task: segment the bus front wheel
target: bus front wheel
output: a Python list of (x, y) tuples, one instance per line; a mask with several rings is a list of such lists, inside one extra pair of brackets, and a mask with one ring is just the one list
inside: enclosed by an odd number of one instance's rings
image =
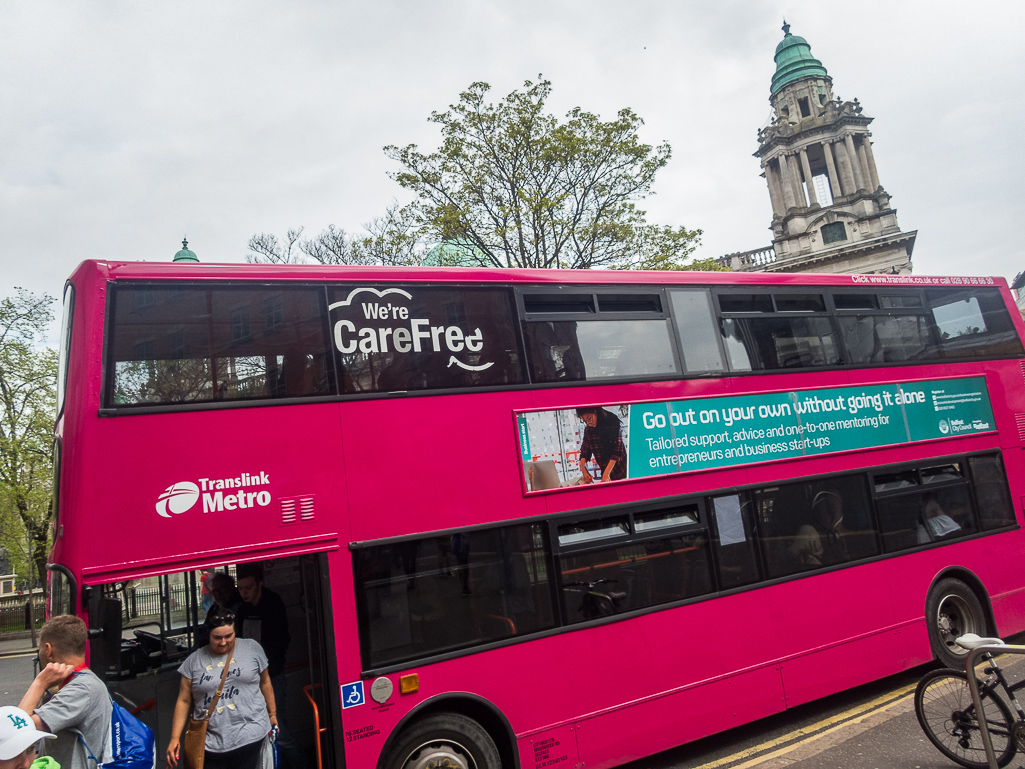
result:
[(967, 633), (986, 635), (987, 622), (983, 607), (975, 593), (958, 579), (947, 578), (940, 581), (929, 595), (926, 606), (926, 619), (931, 644), (935, 655), (944, 666), (963, 670), (968, 651), (956, 644), (956, 638)]
[(431, 767), (451, 767), (455, 769), (501, 769), (501, 760), (498, 750), (489, 734), (475, 721), (459, 714), (447, 713), (430, 716), (413, 724), (402, 732), (388, 751), (382, 766), (386, 769), (427, 769)]

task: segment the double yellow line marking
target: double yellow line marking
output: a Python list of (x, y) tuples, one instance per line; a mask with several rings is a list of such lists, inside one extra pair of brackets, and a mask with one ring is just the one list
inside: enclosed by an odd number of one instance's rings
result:
[[(875, 699), (776, 739), (693, 768), (694, 769), (718, 769), (728, 766), (732, 769), (747, 769), (763, 762), (785, 755), (800, 747), (810, 744), (843, 728), (861, 722), (874, 715), (885, 711), (908, 700), (913, 694), (917, 684), (910, 684), (901, 688), (887, 693)], [(745, 761), (737, 765), (736, 761)]]

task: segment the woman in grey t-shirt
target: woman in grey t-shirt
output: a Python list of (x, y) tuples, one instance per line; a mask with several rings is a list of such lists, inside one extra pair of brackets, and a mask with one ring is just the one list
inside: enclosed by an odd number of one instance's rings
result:
[(206, 735), (204, 769), (259, 769), (262, 744), (272, 725), (277, 725), (275, 700), (268, 670), (268, 660), (260, 644), (250, 639), (236, 639), (234, 626), (235, 615), (221, 610), (208, 617), (206, 623), (209, 634), (209, 644), (193, 652), (180, 667), (181, 681), (173, 718), (171, 739), (167, 749), (168, 766), (177, 767), (180, 751), (180, 737), (189, 715), (198, 720), (204, 719), (219, 686), (225, 665), (229, 666), (222, 693), (211, 715)]

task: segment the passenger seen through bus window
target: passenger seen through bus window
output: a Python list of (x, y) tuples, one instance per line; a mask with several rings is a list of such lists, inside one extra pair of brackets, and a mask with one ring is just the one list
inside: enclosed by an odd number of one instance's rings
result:
[(919, 526), (918, 539), (919, 544), (956, 535), (963, 528), (951, 516), (946, 513), (934, 494), (927, 493), (921, 497), (921, 510), (924, 527)]
[(839, 494), (832, 490), (820, 490), (812, 500), (812, 520), (799, 528), (790, 548), (792, 554), (803, 566), (810, 567), (835, 565), (849, 560), (846, 545), (841, 530), (844, 518), (843, 501)]

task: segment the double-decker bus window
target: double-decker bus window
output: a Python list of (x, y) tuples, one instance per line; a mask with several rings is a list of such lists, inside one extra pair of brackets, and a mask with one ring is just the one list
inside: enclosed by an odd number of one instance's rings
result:
[(875, 294), (865, 293), (845, 294), (847, 293), (837, 293), (832, 296), (837, 310), (872, 310), (879, 309), (879, 302), (878, 298)]
[[(933, 542), (956, 539), (979, 531), (979, 523), (962, 461), (920, 467), (875, 473), (873, 479), (884, 551), (892, 553)], [(997, 500), (1006, 489), (1002, 468), (993, 465), (993, 456), (970, 458), (969, 466), (984, 468), (982, 472), (992, 480), (992, 485), (983, 490), (976, 487), (975, 494), (981, 507), (981, 494), (995, 493)], [(1002, 518), (993, 528), (1009, 524), (1007, 518)]]
[(755, 544), (751, 519), (751, 503), (748, 495), (734, 494), (713, 498), (713, 541), (721, 589), (729, 589), (754, 583), (762, 577)]
[(450, 287), (428, 287), (412, 285), (352, 286), (332, 286), (329, 290), (332, 339), (341, 379), (340, 392), (352, 394), (485, 387), (520, 384), (525, 381), (516, 334), (511, 291), (500, 288)]
[(441, 654), (548, 629), (554, 624), (541, 525), (522, 524), (508, 527), (443, 534), (356, 549), (353, 553), (364, 667), (368, 669)]
[(241, 400), (292, 398), (334, 394), (332, 371), (328, 354), (323, 291), (317, 288), (280, 286), (255, 288), (201, 287), (182, 285), (136, 285), (127, 283), (114, 286), (107, 357), (109, 367), (107, 401), (109, 407)]
[(921, 478), (923, 485), (953, 481), (960, 481), (964, 477), (960, 463), (950, 463), (921, 469)]
[(858, 475), (803, 482), (759, 489), (754, 495), (764, 556), (769, 578), (776, 578), (799, 572), (834, 566), (877, 555), (879, 547), (863, 477)]
[(818, 368), (840, 365), (842, 360), (832, 321), (825, 311), (825, 300), (821, 294), (788, 293), (769, 294), (719, 293), (717, 297), (722, 315), (720, 330), (729, 358), (732, 371), (752, 371), (803, 368)]
[(932, 304), (931, 310), (942, 339), (979, 334), (985, 334), (988, 330), (979, 305), (978, 298), (974, 296), (966, 296), (962, 299), (957, 297), (945, 297), (941, 295)]
[(940, 347), (944, 358), (979, 358), (1021, 356), (1023, 349), (998, 289), (971, 288), (958, 290), (931, 289), (926, 291), (926, 298), (940, 337)]
[(74, 311), (74, 302), (75, 294), (74, 287), (70, 282), (65, 286), (60, 335), (60, 345), (59, 350), (56, 401), (56, 414), (60, 416), (63, 406), (67, 384), (68, 361), (71, 347), (72, 324)]
[(663, 312), (662, 299), (661, 294), (656, 293), (650, 294), (637, 293), (633, 294), (621, 294), (617, 293), (609, 294), (597, 294), (599, 312), (605, 313), (624, 312), (633, 313), (642, 312), (659, 313)]
[(653, 319), (639, 320), (537, 321), (523, 323), (530, 360), (532, 381), (541, 383), (649, 376), (663, 379), (679, 372), (674, 358), (668, 321)]
[(973, 533), (976, 529), (970, 497), (966, 486), (950, 486), (928, 491), (922, 490), (885, 498), (878, 501), (880, 524), (882, 531), (885, 552), (895, 552), (931, 542), (958, 538)]
[(634, 516), (634, 528), (639, 533), (698, 523), (698, 517), (696, 505), (690, 505), (669, 511), (660, 511), (652, 513), (638, 514)]
[(929, 323), (925, 315), (919, 313), (902, 315), (864, 315), (840, 316), (839, 323), (851, 363), (858, 365), (903, 362), (925, 362), (936, 357), (936, 349)]
[(877, 493), (893, 491), (915, 487), (919, 485), (919, 478), (917, 472), (913, 470), (907, 470), (876, 474), (874, 478), (874, 488)]
[(718, 295), (719, 310), (724, 313), (771, 313), (774, 309), (771, 294), (724, 293)]
[(913, 547), (919, 543), (920, 516), (916, 495), (905, 497), (897, 497), (890, 499), (882, 499), (877, 502), (879, 519), (884, 551), (888, 553), (896, 552)]
[(707, 533), (704, 529), (664, 538), (625, 543), (621, 545), (581, 553), (565, 554), (559, 557), (561, 594), (566, 623), (572, 624), (703, 595), (712, 590)]
[(546, 292), (537, 294), (523, 293), (523, 301), (524, 309), (527, 314), (575, 313), (583, 313), (587, 314), (596, 312), (595, 297), (590, 293), (569, 293), (563, 294)]
[(560, 525), (558, 529), (558, 544), (563, 547), (571, 545), (587, 543), (626, 535), (630, 533), (629, 521), (625, 516), (618, 518), (589, 520)]
[(707, 289), (682, 289), (669, 291), (669, 295), (677, 330), (677, 336), (682, 350), (684, 367), (687, 373), (706, 372), (720, 372), (726, 369), (718, 339), (718, 333), (710, 295)]
[(1001, 457), (997, 454), (970, 457), (968, 460), (977, 506), (980, 527), (985, 531), (1006, 527), (1015, 524), (1015, 516), (1007, 484), (1007, 480)]
[(730, 360), (730, 370), (743, 371), (824, 367), (840, 365), (841, 358), (830, 318), (823, 316), (801, 317), (779, 316), (722, 318), (722, 333)]
[(777, 312), (825, 312), (825, 304), (823, 296), (819, 294), (776, 294), (774, 297)]
[(48, 580), (47, 599), (49, 617), (74, 613), (74, 592), (75, 586), (73, 581), (62, 567), (55, 568), (52, 564), (48, 566), (47, 576)]
[(663, 379), (681, 373), (675, 354), (668, 313), (661, 290), (635, 293), (580, 288), (573, 290), (551, 290), (523, 291), (520, 296), (523, 312), (522, 327), (527, 351), (531, 381), (535, 383), (554, 383), (639, 378)]
[(921, 296), (916, 294), (883, 294), (879, 299), (880, 305), (883, 309), (900, 308), (923, 308), (923, 301)]

